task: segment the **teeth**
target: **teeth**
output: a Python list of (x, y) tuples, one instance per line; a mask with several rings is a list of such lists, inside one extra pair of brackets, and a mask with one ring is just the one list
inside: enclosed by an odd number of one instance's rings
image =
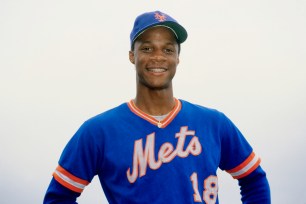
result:
[(156, 73), (164, 72), (167, 70), (163, 68), (151, 68), (153, 69), (148, 69), (148, 71)]

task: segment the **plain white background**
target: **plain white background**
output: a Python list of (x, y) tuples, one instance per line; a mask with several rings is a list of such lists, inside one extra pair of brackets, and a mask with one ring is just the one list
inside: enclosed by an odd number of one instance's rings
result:
[[(86, 119), (129, 100), (135, 96), (135, 70), (128, 60), (129, 36), (136, 15), (148, 11), (161, 10), (176, 18), (188, 30), (189, 38), (182, 46), (181, 61), (174, 83), (174, 92), (176, 97), (219, 110), (227, 114), (244, 134), (262, 160), (262, 166), (266, 171), (270, 182), (273, 202), (278, 204), (299, 203), (306, 203), (305, 185), (306, 145), (306, 6), (306, 0), (267, 0), (249, 1), (237, 0), (229, 1), (221, 0), (217, 1), (201, 0), (188, 1), (179, 0), (157, 1), (134, 0), (130, 1), (76, 0), (54, 0), (50, 1), (34, 0), (1, 0), (0, 5), (0, 162), (0, 196), (2, 204), (23, 203), (42, 203), (43, 197), (64, 146), (78, 128)], [(220, 203), (233, 204), (239, 203), (240, 197), (237, 182), (224, 172), (219, 171), (219, 191)], [(79, 203), (107, 203), (97, 177), (82, 193)]]

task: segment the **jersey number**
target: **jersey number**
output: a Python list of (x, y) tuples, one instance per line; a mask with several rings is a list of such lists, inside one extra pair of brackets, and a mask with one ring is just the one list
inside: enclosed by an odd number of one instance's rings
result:
[[(215, 176), (211, 175), (204, 180), (204, 184), (203, 199), (206, 204), (215, 204), (217, 199), (218, 189), (218, 180), (217, 176)], [(202, 202), (202, 199), (199, 192), (198, 187), (198, 178), (197, 173), (194, 172), (190, 177), (192, 184), (194, 192), (193, 197), (194, 195), (194, 202)]]

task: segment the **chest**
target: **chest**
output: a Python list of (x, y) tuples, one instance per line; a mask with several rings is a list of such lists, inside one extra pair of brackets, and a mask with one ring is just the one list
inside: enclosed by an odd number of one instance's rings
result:
[(137, 128), (132, 126), (129, 128), (115, 128), (103, 135), (105, 140), (103, 155), (103, 167), (101, 168), (104, 174), (109, 173), (113, 175), (117, 175), (130, 183), (134, 183), (138, 179), (142, 177), (147, 177), (159, 175), (161, 176), (166, 175), (174, 169), (175, 175), (179, 177), (187, 175), (191, 175), (193, 171), (207, 172), (207, 175), (215, 174), (220, 160), (220, 144), (218, 135), (213, 131), (203, 127), (192, 127), (181, 125), (161, 129), (156, 127)]

